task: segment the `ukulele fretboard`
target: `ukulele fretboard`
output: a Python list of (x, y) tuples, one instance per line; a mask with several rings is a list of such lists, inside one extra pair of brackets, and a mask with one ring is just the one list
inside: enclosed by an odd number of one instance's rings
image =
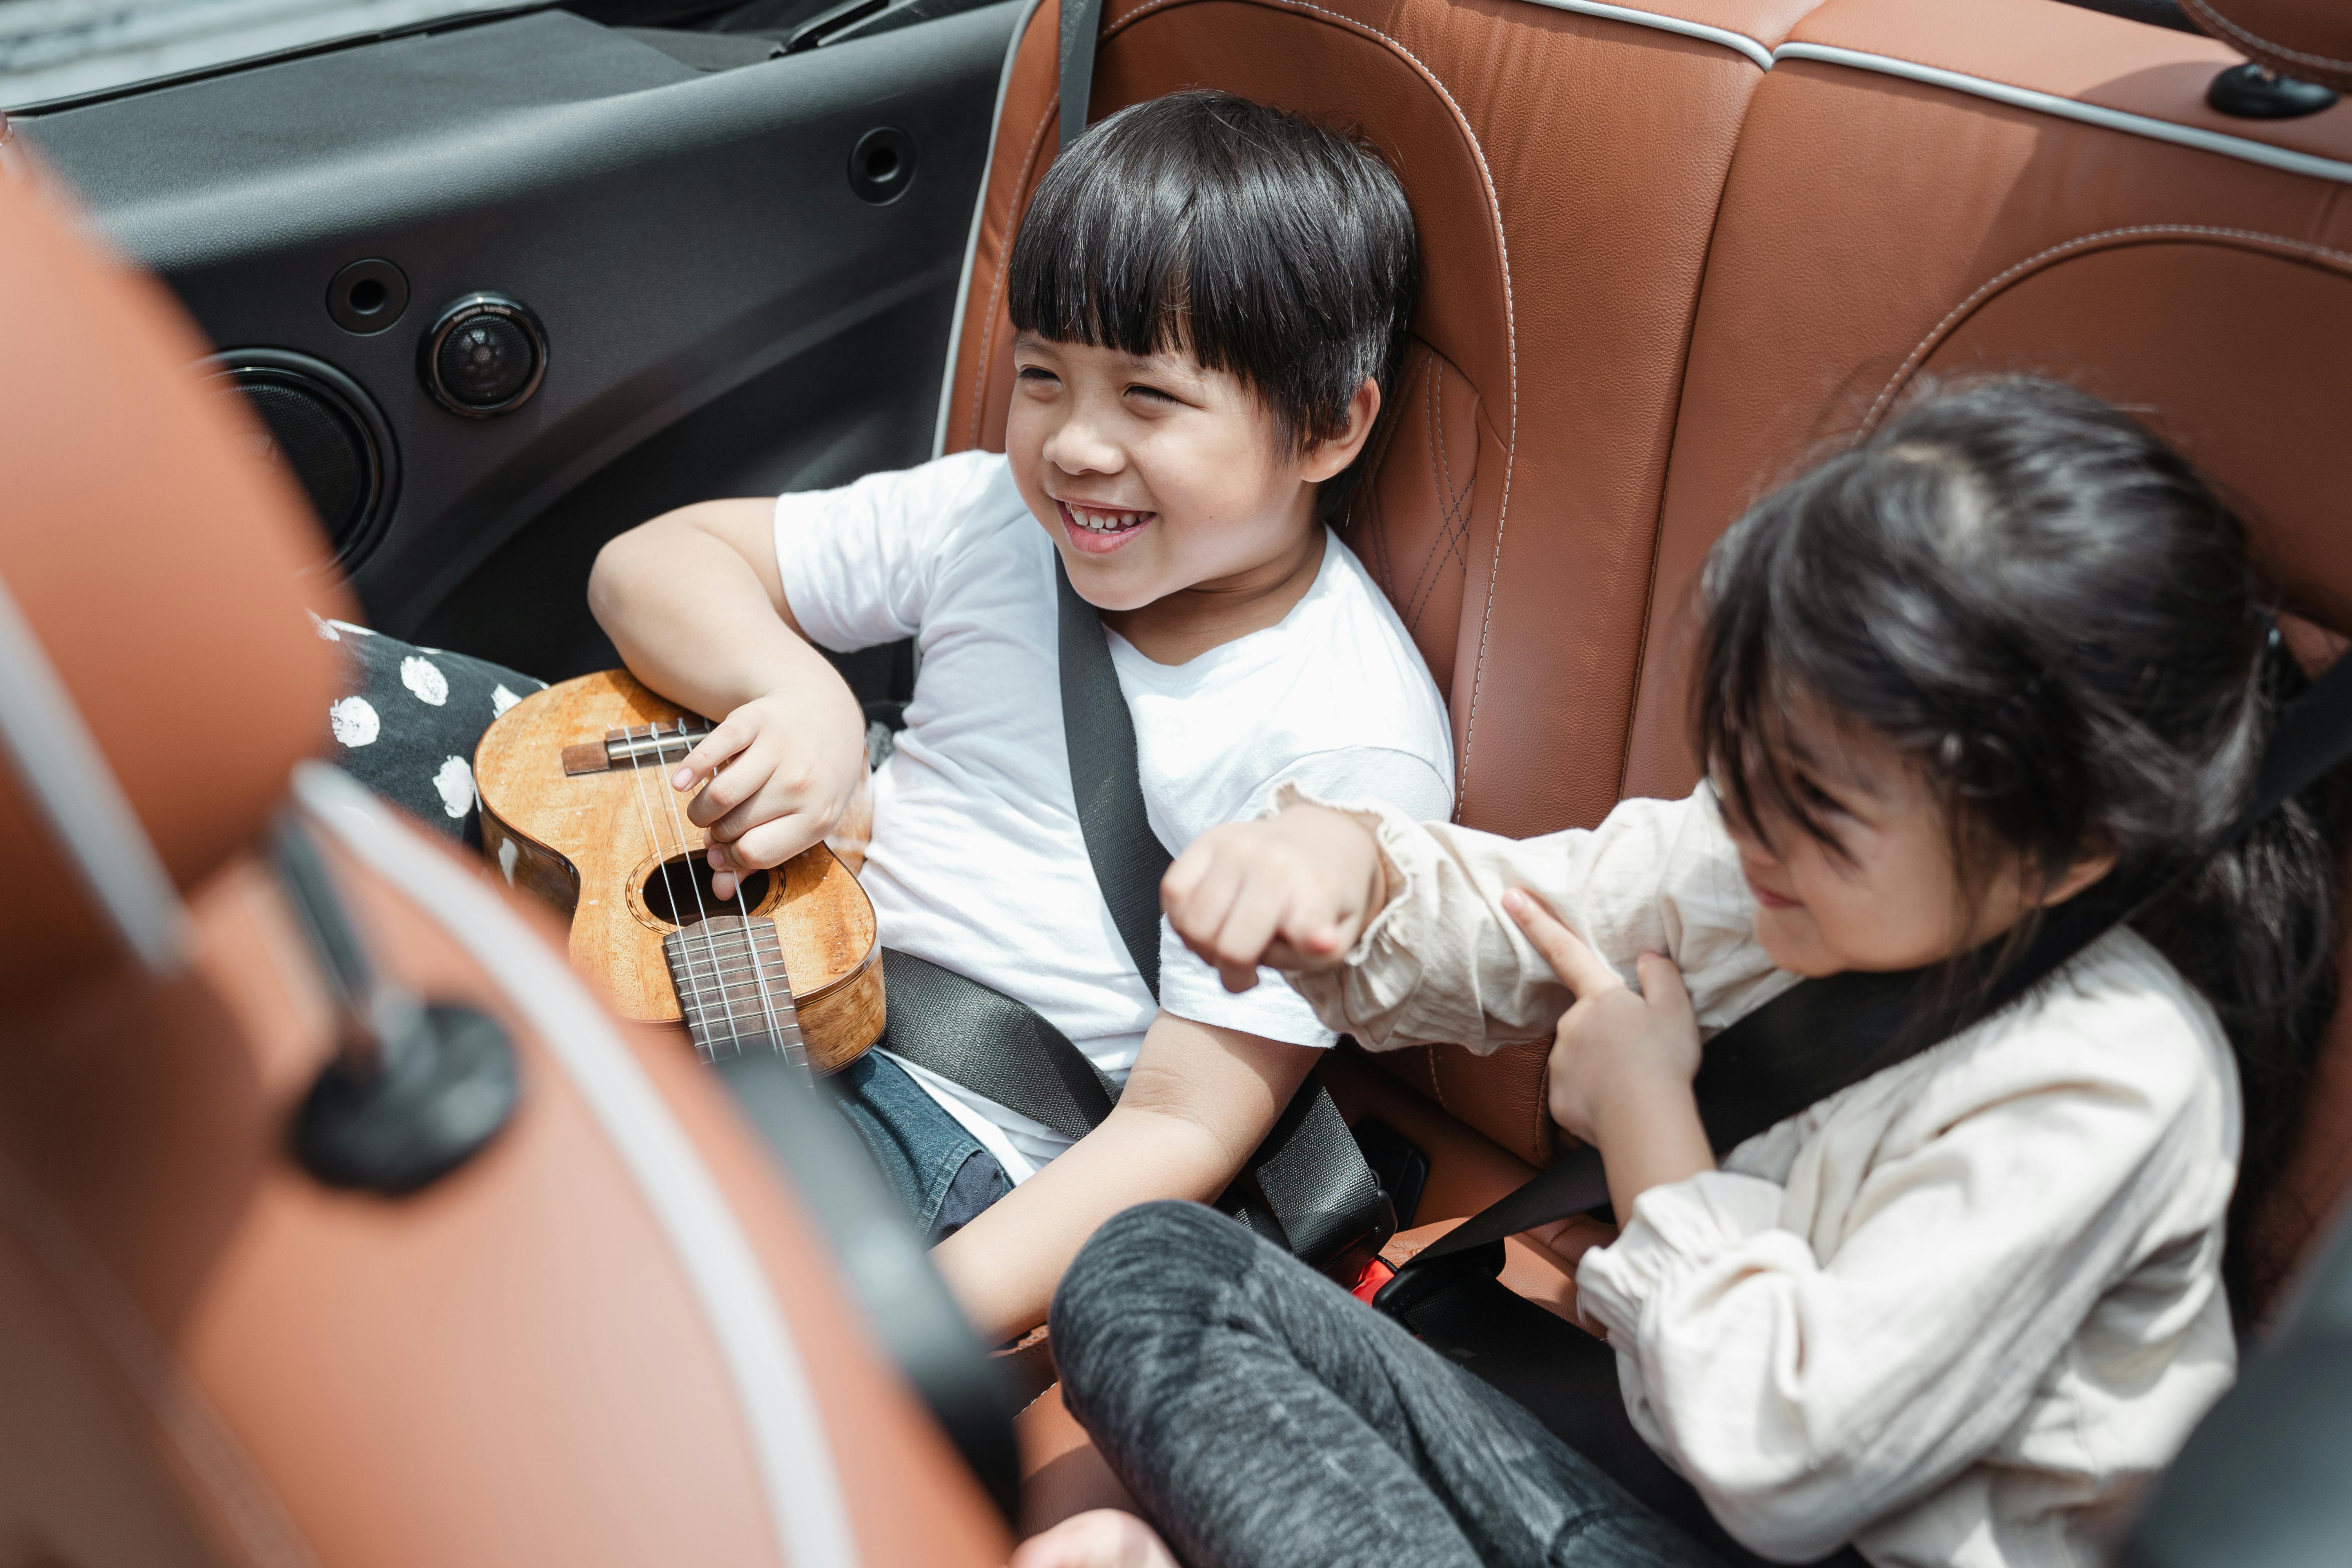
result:
[(777, 1050), (794, 1065), (805, 1068), (806, 1058), (787, 972), (774, 921), (767, 917), (715, 915), (668, 933), (663, 940), (664, 953), (689, 1034), (700, 1058), (707, 1062), (764, 1049)]

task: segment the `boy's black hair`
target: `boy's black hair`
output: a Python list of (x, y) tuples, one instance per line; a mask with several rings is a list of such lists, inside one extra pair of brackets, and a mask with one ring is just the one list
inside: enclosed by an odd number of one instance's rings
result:
[[(2113, 852), (2116, 876), (2147, 883), (2189, 871), (2243, 808), (2279, 709), (2307, 684), (2269, 620), (2242, 521), (2186, 460), (2136, 419), (2089, 395), (2047, 380), (2006, 377), (1945, 390), (1764, 499), (1717, 544), (1703, 576), (1707, 616), (1692, 706), (1693, 736), (1731, 820), (1767, 838), (1795, 832), (1838, 845), (1788, 745), (1791, 710), (1810, 702), (1838, 722), (1875, 735), (1909, 759), (1945, 809), (1963, 883), (1972, 900), (1989, 865), (2011, 856), (2050, 886), (2081, 859)], [(2174, 885), (2134, 923), (2215, 1006), (2238, 1056), (2247, 1126), (2225, 1272), (2239, 1317), (2273, 1285), (2276, 1249), (2252, 1234), (2282, 1164), (2311, 1049), (2332, 1006), (2339, 881), (2334, 790), (2323, 784)], [(1990, 956), (1961, 955), (1946, 971), (1954, 986), (1989, 984), (2032, 937), (2031, 919)]]
[[(1294, 455), (1345, 431), (1349, 400), (1367, 378), (1380, 384), (1384, 410), (1392, 402), (1406, 347), (1419, 273), (1414, 224), (1401, 184), (1370, 147), (1306, 119), (1220, 91), (1184, 91), (1126, 108), (1093, 127), (1053, 163), (1024, 220), (1009, 263), (1008, 310), (1016, 330), (1140, 355), (1184, 349), (1206, 368), (1234, 374), (1272, 414), (1282, 449)], [(1361, 461), (1323, 486), (1318, 510), (1328, 521), (1340, 516)]]

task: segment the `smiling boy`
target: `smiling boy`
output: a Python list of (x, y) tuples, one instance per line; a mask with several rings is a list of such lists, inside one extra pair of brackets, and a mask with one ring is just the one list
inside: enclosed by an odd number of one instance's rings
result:
[(925, 1228), (952, 1288), (985, 1332), (1011, 1336), (1041, 1321), (1062, 1268), (1102, 1219), (1147, 1198), (1213, 1198), (1233, 1180), (1333, 1036), (1286, 984), (1234, 994), (1161, 924), (1157, 1001), (1114, 925), (1080, 828), (1061, 722), (1057, 567), (1099, 615), (1134, 731), (1147, 819), (1170, 851), (1264, 805), (1280, 784), (1380, 799), (1423, 818), (1451, 812), (1450, 735), (1440, 696), (1401, 621), (1332, 531), (1405, 347), (1416, 275), (1412, 220), (1395, 178), (1371, 152), (1300, 119), (1222, 94), (1186, 93), (1133, 107), (1095, 127), (1052, 166), (1024, 221), (1008, 268), (1016, 378), (1003, 455), (969, 452), (831, 491), (704, 504), (661, 517), (607, 545), (591, 581), (591, 603), (632, 669), (657, 690), (724, 720), (675, 775), (725, 869), (772, 867), (834, 829), (867, 782), (861, 709), (822, 654), (916, 637), (921, 670), (894, 752), (871, 778), (872, 828), (864, 875), (886, 945), (996, 989), (1041, 1015), (1122, 1089), (1108, 1120), (1076, 1142), (979, 1093), (879, 1050), (840, 1075), (847, 1113)]

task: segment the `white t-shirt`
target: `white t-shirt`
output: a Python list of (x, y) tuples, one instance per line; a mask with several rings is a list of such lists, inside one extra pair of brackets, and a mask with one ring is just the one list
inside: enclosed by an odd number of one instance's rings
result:
[[(922, 662), (904, 731), (875, 778), (873, 841), (861, 879), (876, 908), (883, 944), (967, 975), (1033, 1007), (1121, 1085), (1157, 1010), (1097, 887), (1073, 799), (1061, 719), (1055, 545), (1021, 500), (1003, 456), (974, 451), (826, 491), (786, 494), (776, 503), (776, 553), (785, 596), (802, 627), (816, 644), (841, 652), (916, 637)], [(1141, 789), (1151, 827), (1173, 853), (1213, 826), (1254, 815), (1284, 782), (1328, 797), (1380, 799), (1417, 818), (1445, 818), (1452, 809), (1450, 728), (1434, 682), (1399, 618), (1356, 558), (1333, 535), (1313, 585), (1281, 622), (1173, 667), (1151, 662), (1118, 636), (1106, 633), (1136, 730)], [(1160, 1005), (1183, 1017), (1297, 1044), (1327, 1047), (1336, 1038), (1296, 992), (1275, 977), (1236, 996), (1161, 921)], [(1070, 1144), (1063, 1135), (909, 1063), (900, 1064), (1020, 1182)]]

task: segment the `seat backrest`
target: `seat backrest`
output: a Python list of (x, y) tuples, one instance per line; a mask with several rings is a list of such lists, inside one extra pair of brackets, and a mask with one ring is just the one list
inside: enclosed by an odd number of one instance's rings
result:
[[(379, 971), (415, 995), (486, 1014), (514, 1046), (521, 1108), (477, 1157), (422, 1191), (390, 1198), (328, 1188), (296, 1163), (289, 1126), (341, 1041), (298, 921), (252, 842), (286, 798), (289, 763), (319, 742), (333, 671), (294, 575), (313, 552), (296, 502), (241, 446), (243, 427), (196, 386), (194, 335), (153, 283), (92, 258), (66, 216), (0, 169), (0, 609), (12, 616), (0, 639), (0, 883), (10, 894), (0, 985), (0, 1531), (14, 1560), (84, 1565), (673, 1563), (984, 1566), (1010, 1546), (973, 1479), (879, 1355), (842, 1289), (840, 1267), (717, 1079), (668, 1032), (629, 1040), (568, 968), (560, 935), (470, 865), (323, 765), (306, 764), (295, 793)], [(164, 868), (144, 890), (172, 913), (166, 947), (117, 940), (141, 921), (89, 891), (83, 874), (26, 781), (87, 734), (80, 778), (125, 802), (96, 858), (131, 841)]]
[[(2206, 84), (2240, 57), (2218, 42), (2037, 0), (1972, 0), (1969, 6), (1921, 5), (1903, 0), (1830, 0), (1794, 28), (1752, 104), (1716, 225), (1664, 494), (1655, 596), (1624, 787), (1627, 794), (1678, 795), (1696, 781), (1684, 731), (1691, 580), (1708, 546), (1747, 504), (1821, 445), (1867, 427), (1925, 378), (2013, 370), (2053, 373), (2139, 412), (2243, 502), (2291, 610), (2335, 634), (2352, 631), (2352, 535), (2342, 524), (2352, 459), (2341, 431), (2352, 382), (2352, 106), (2287, 122), (2228, 120), (2205, 106)], [(2352, 1068), (2331, 1063), (2341, 1082), (2321, 1099), (2331, 1122), (2274, 1233), (2281, 1254), (2294, 1250), (2352, 1166), (2343, 1132), (2352, 1117)]]
[[(123, 269), (97, 266), (56, 217), (35, 217), (50, 201), (34, 177), (0, 166), (0, 195), (14, 218), (0, 226), (0, 267), (15, 308), (0, 310), (0, 582), (43, 655), (10, 646), (0, 676), (12, 712), (46, 685), (36, 664), (49, 664), (176, 886), (193, 887), (255, 833), (282, 793), (289, 765), (319, 745), (332, 678), (332, 654), (310, 630), (299, 572), (316, 553), (316, 525), (280, 477), (239, 457), (249, 428), (222, 400), (192, 395), (186, 370), (207, 351), (158, 284)], [(121, 954), (119, 924), (92, 884), (121, 868), (86, 865), (62, 849), (40, 798), (0, 773), (0, 885), (11, 891), (0, 916), (0, 1004), (112, 962)], [(34, 761), (69, 770), (78, 760), (42, 743)], [(310, 584), (329, 613), (343, 601), (331, 585)], [(121, 849), (103, 833), (89, 853)]]
[[(1771, 48), (1813, 0), (1642, 0), (1633, 6), (1520, 0), (1108, 0), (1094, 81), (1092, 116), (1186, 86), (1213, 86), (1360, 130), (1395, 166), (1416, 214), (1425, 277), (1411, 360), (1345, 534), (1399, 608), (1451, 704), (1462, 821), (1519, 836), (1599, 821), (1617, 798), (1646, 606), (1659, 497), (1706, 240), (1740, 123)], [(1002, 274), (1012, 232), (1055, 150), (1057, 2), (1042, 0), (1014, 42), (942, 416), (942, 449), (1001, 448), (1012, 379)], [(1530, 1159), (1549, 1154), (1551, 1125), (1540, 1111), (1540, 1047), (1479, 1060), (1444, 1047), (1397, 1066), (1472, 1125)]]

